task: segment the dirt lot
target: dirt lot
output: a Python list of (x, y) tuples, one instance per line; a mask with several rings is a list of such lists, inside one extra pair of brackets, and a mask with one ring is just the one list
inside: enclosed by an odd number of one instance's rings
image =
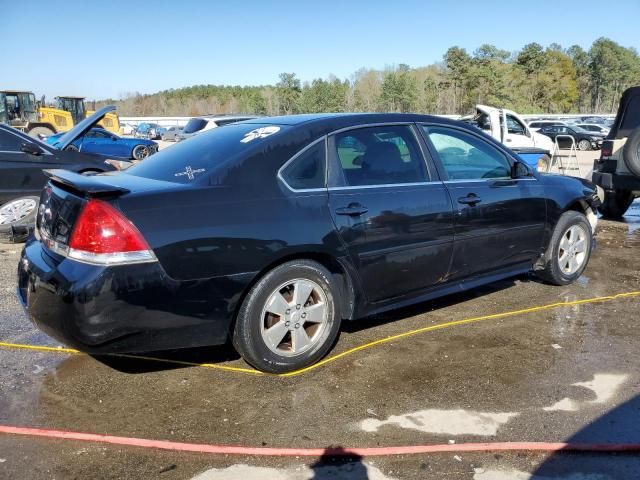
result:
[[(19, 256), (19, 246), (0, 246), (0, 366), (0, 426), (17, 426), (213, 445), (312, 448), (339, 447), (387, 447), (436, 444), (451, 447), (452, 452), (356, 458), (333, 462), (315, 457), (267, 457), (171, 451), (84, 441), (0, 434), (0, 478), (23, 479), (113, 478), (222, 479), (450, 479), (582, 479), (639, 478), (640, 457), (628, 455), (489, 451), (473, 453), (453, 450), (467, 443), (507, 442), (640, 443), (640, 363), (638, 314), (640, 281), (640, 205), (633, 206), (626, 223), (600, 222), (597, 248), (584, 276), (573, 286), (553, 287), (526, 276), (389, 314), (344, 325), (335, 354), (369, 344), (298, 376), (286, 377), (253, 374), (224, 368), (249, 369), (229, 347), (149, 354), (167, 361), (89, 356), (57, 350), (43, 352), (32, 347), (60, 345), (32, 327), (15, 298), (15, 271)], [(412, 334), (375, 344), (369, 342), (408, 332)], [(631, 297), (609, 297), (632, 291)]]

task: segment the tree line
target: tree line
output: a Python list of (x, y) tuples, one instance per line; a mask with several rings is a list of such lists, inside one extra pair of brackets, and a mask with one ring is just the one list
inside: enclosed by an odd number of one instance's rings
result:
[(115, 103), (121, 116), (192, 116), (205, 114), (242, 113), (268, 115), (327, 112), (411, 112), (441, 114), (464, 114), (472, 112), (475, 104), (487, 104), (511, 109), (523, 113), (615, 113), (621, 93), (628, 87), (640, 84), (640, 57), (634, 48), (626, 48), (607, 38), (598, 38), (587, 51), (576, 44), (566, 49), (555, 43), (545, 48), (537, 43), (526, 44), (520, 51), (510, 52), (485, 43), (471, 53), (457, 46), (448, 49), (440, 62), (417, 68), (402, 64), (382, 70), (360, 68), (349, 80), (332, 77), (303, 82), (293, 73), (282, 73), (275, 85), (252, 86), (200, 85), (163, 91), (152, 94), (129, 94), (120, 100), (104, 100), (96, 103), (100, 105)]

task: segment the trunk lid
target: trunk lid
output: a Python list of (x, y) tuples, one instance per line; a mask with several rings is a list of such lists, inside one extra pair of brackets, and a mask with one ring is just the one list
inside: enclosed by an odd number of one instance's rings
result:
[(107, 202), (117, 207), (117, 199), (123, 196), (143, 195), (149, 191), (168, 190), (182, 185), (134, 177), (121, 172), (110, 172), (102, 174), (88, 176), (74, 173), (69, 171), (56, 169), (43, 171), (50, 178), (41, 195), (40, 204), (36, 222), (36, 235), (50, 250), (64, 255), (77, 220), (85, 204), (92, 199), (99, 199)]

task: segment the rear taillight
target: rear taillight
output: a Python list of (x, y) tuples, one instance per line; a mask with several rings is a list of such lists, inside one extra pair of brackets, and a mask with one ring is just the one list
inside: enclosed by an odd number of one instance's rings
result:
[(106, 202), (100, 200), (92, 199), (86, 203), (77, 220), (69, 242), (68, 251), (68, 257), (84, 262), (105, 265), (135, 263), (155, 261), (156, 257), (139, 231), (123, 214)]
[(604, 158), (611, 157), (613, 153), (613, 142), (611, 141), (605, 141), (602, 143), (601, 152), (601, 158)]

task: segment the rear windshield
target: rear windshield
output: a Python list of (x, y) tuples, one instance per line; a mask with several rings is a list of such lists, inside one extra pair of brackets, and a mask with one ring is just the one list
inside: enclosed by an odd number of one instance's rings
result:
[(154, 179), (182, 183), (191, 183), (207, 176), (216, 171), (223, 165), (246, 152), (267, 141), (268, 137), (280, 135), (287, 126), (237, 123), (210, 130), (193, 137), (187, 141), (177, 143), (147, 158), (143, 161), (126, 170), (127, 174)]
[(207, 124), (207, 120), (200, 118), (191, 118), (186, 125), (183, 130), (184, 133), (193, 133), (202, 130)]

